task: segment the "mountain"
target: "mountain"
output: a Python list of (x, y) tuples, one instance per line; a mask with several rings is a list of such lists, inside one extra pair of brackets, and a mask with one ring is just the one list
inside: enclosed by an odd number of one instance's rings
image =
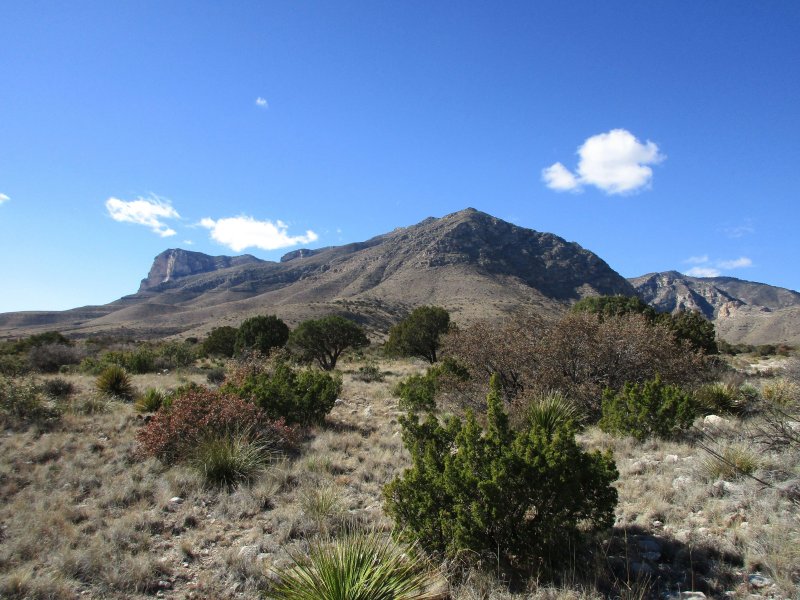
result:
[(138, 292), (109, 304), (56, 312), (29, 312), (0, 314), (0, 337), (54, 329), (77, 336), (111, 333), (143, 337), (175, 334), (203, 336), (214, 325), (233, 324), (255, 314), (276, 313), (293, 325), (303, 319), (333, 312), (354, 318), (377, 331), (385, 331), (415, 306), (435, 303), (451, 310), (456, 321), (499, 316), (525, 306), (547, 315), (561, 314), (571, 302), (591, 294), (635, 294), (634, 287), (592, 252), (552, 234), (519, 227), (471, 208), (439, 218), (429, 218), (413, 226), (400, 228), (367, 241), (312, 250), (302, 249), (287, 253), (280, 262), (264, 261), (248, 255), (236, 257), (212, 256), (173, 248), (158, 255)]
[(674, 271), (653, 273), (629, 279), (641, 298), (658, 310), (671, 312), (682, 309), (699, 311), (714, 322), (718, 335), (729, 342), (754, 344), (779, 343), (800, 344), (800, 293), (783, 288), (727, 277), (700, 278), (687, 276)]

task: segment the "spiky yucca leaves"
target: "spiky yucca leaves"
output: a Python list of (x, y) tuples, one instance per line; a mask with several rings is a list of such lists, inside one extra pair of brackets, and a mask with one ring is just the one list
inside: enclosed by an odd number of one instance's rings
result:
[(131, 400), (135, 394), (134, 388), (129, 374), (124, 368), (118, 365), (110, 365), (100, 373), (95, 382), (96, 389), (102, 394), (117, 397), (126, 400)]
[(541, 428), (551, 436), (561, 427), (570, 423), (576, 426), (581, 425), (585, 417), (581, 409), (560, 391), (550, 391), (534, 398), (529, 407), (527, 415), (530, 423)]
[(267, 598), (275, 600), (424, 600), (433, 597), (425, 592), (431, 578), (421, 561), (415, 558), (413, 548), (399, 546), (390, 539), (377, 533), (349, 532), (339, 539), (317, 541), (311, 544), (308, 557), (293, 557), (295, 565), (277, 573), (280, 582), (266, 594)]
[(266, 440), (257, 438), (248, 430), (232, 434), (226, 432), (210, 434), (201, 440), (189, 458), (189, 464), (200, 472), (208, 484), (218, 487), (232, 487), (240, 483), (251, 482), (266, 466), (274, 457), (271, 446)]
[(158, 410), (167, 402), (169, 395), (166, 390), (159, 388), (148, 388), (137, 400), (134, 405), (136, 410), (141, 413), (155, 412)]

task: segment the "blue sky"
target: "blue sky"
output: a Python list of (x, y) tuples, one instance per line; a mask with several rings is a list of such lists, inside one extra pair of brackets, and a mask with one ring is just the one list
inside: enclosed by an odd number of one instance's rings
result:
[(794, 1), (614, 2), (451, 2), (423, 1), (325, 2), (79, 1), (69, 3), (11, 1), (0, 4), (0, 261), (3, 283), (0, 311), (68, 308), (108, 302), (136, 290), (156, 254), (171, 246), (215, 254), (249, 253), (274, 261), (290, 249), (348, 243), (471, 206), (526, 227), (554, 233), (594, 251), (625, 277), (671, 269), (700, 274), (718, 273), (800, 290), (800, 210), (800, 3)]

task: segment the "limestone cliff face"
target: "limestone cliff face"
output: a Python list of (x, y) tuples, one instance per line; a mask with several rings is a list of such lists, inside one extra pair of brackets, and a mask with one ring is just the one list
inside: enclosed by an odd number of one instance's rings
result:
[(674, 312), (680, 310), (698, 311), (715, 323), (718, 336), (732, 343), (743, 343), (756, 344), (786, 342), (795, 344), (800, 338), (800, 294), (788, 289), (727, 277), (700, 278), (687, 276), (674, 271), (653, 273), (628, 280), (633, 284), (642, 299), (661, 311)]
[(193, 275), (211, 272), (231, 267), (264, 262), (250, 255), (244, 255), (235, 257), (223, 256), (210, 256), (202, 253), (188, 251), (181, 249), (168, 249), (160, 254), (155, 258), (147, 277), (141, 281), (139, 292), (153, 290), (164, 284)]

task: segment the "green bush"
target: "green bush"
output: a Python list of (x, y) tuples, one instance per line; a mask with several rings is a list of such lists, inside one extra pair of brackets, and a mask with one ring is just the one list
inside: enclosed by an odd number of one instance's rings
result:
[(236, 340), (238, 329), (230, 326), (220, 326), (212, 329), (202, 344), (202, 352), (206, 355), (214, 355), (228, 357), (234, 356)]
[(403, 356), (413, 356), (425, 359), (432, 364), (437, 361), (442, 336), (451, 330), (450, 316), (448, 311), (443, 308), (435, 306), (423, 306), (417, 308), (402, 321), (390, 329), (387, 347), (391, 352)]
[(361, 366), (353, 376), (354, 379), (365, 382), (382, 382), (384, 379), (384, 375), (376, 363), (370, 361), (368, 364)]
[(391, 539), (373, 533), (349, 533), (339, 539), (333, 540), (317, 541), (311, 544), (308, 556), (294, 557), (294, 565), (277, 573), (279, 583), (266, 593), (266, 597), (273, 600), (421, 600), (431, 597), (425, 593), (431, 578), (423, 562), (417, 559), (413, 548), (394, 543)]
[(57, 422), (61, 415), (59, 410), (54, 407), (43, 398), (38, 384), (32, 378), (16, 379), (0, 376), (0, 427), (23, 428), (33, 425), (41, 429), (49, 428)]
[(321, 423), (332, 408), (341, 391), (342, 381), (340, 376), (310, 368), (296, 369), (284, 360), (276, 360), (271, 369), (246, 376), (240, 384), (230, 383), (222, 387), (225, 392), (235, 394), (243, 398), (251, 399), (258, 406), (272, 419), (284, 418), (288, 425), (297, 424), (309, 425)]
[(611, 484), (618, 477), (612, 455), (584, 452), (575, 439), (576, 428), (571, 421), (562, 422), (549, 431), (532, 422), (519, 431), (512, 430), (502, 406), (496, 378), (492, 378), (485, 429), (481, 427), (472, 413), (468, 413), (465, 422), (453, 416), (441, 424), (431, 413), (422, 423), (415, 414), (402, 418), (403, 439), (414, 466), (384, 488), (386, 511), (408, 535), (418, 540), (426, 550), (453, 554), (468, 551), (506, 566), (529, 569), (546, 577), (567, 564), (586, 531), (609, 527), (613, 522), (617, 493)]
[(602, 417), (598, 425), (603, 431), (630, 435), (639, 440), (643, 440), (649, 437), (672, 438), (691, 425), (696, 415), (696, 409), (692, 395), (675, 386), (662, 383), (659, 377), (640, 385), (627, 383), (617, 394), (607, 388), (603, 394), (602, 405)]
[(126, 400), (130, 400), (134, 397), (135, 393), (130, 376), (124, 368), (118, 365), (112, 365), (105, 368), (96, 379), (95, 384), (96, 389), (102, 394), (119, 398)]
[(425, 374), (421, 375), (417, 374), (408, 377), (398, 382), (393, 390), (394, 394), (400, 398), (399, 407), (405, 411), (419, 412), (432, 411), (436, 409), (436, 395), (443, 383), (447, 385), (456, 382), (463, 382), (470, 378), (465, 368), (448, 356), (447, 358), (428, 368)]
[(225, 380), (226, 376), (224, 368), (216, 367), (209, 370), (206, 375), (206, 379), (209, 384), (217, 385), (221, 385)]
[(50, 397), (61, 399), (66, 398), (73, 394), (75, 390), (74, 385), (69, 381), (60, 377), (56, 377), (51, 379), (46, 380), (43, 385), (43, 391)]

